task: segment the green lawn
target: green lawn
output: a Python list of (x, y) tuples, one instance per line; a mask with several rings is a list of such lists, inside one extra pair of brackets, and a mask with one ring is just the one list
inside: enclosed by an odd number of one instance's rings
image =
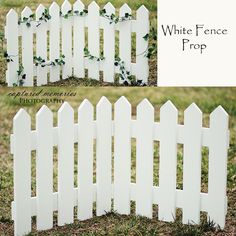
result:
[[(8, 11), (12, 8), (16, 10), (20, 16), (21, 11), (23, 10), (25, 6), (29, 6), (33, 11), (37, 8), (39, 4), (43, 4), (45, 7), (49, 7), (52, 1), (46, 0), (31, 0), (1, 0), (0, 3), (0, 86), (6, 86), (5, 80), (5, 76), (6, 66), (7, 65), (6, 60), (3, 56), (4, 51), (6, 51), (6, 40), (3, 40), (5, 21), (5, 17)], [(140, 6), (145, 5), (150, 12), (150, 23), (151, 27), (155, 29), (156, 33), (157, 23), (157, 1), (155, 0), (146, 1), (142, 0), (134, 0), (136, 1), (128, 0), (113, 0), (109, 1), (105, 0), (99, 0), (95, 2), (97, 2), (102, 10), (106, 3), (111, 2), (115, 7), (118, 13), (119, 8), (125, 3), (127, 3), (133, 11), (133, 15), (135, 18), (136, 11)], [(92, 80), (85, 80), (72, 77), (68, 80), (61, 80), (48, 86), (94, 86), (99, 85), (106, 86), (107, 83), (103, 82), (101, 78), (100, 82)], [(156, 52), (154, 52), (152, 56), (149, 60), (149, 64), (150, 68), (149, 73), (149, 77), (148, 86), (156, 86), (157, 82), (157, 63)], [(135, 49), (136, 51), (135, 42), (135, 34), (132, 34), (132, 60), (135, 61)], [(118, 82), (118, 75), (116, 75), (115, 83), (109, 83), (109, 85), (113, 86), (117, 86)], [(118, 31), (116, 34), (116, 52), (118, 55)], [(152, 39), (150, 41), (150, 46), (153, 44), (157, 44), (156, 40)], [(83, 2), (87, 7), (91, 1), (85, 0)], [(61, 0), (54, 1), (60, 5), (64, 2)], [(76, 1), (70, 1), (71, 5)], [(102, 47), (102, 35), (101, 37), (101, 49)], [(34, 49), (35, 52), (35, 46)]]
[[(236, 123), (236, 88), (153, 88), (131, 88), (99, 87), (93, 88), (89, 87), (71, 88), (44, 88), (44, 91), (51, 92), (67, 92), (70, 90), (77, 95), (73, 97), (62, 97), (72, 105), (75, 110), (75, 117), (77, 117), (77, 109), (84, 98), (88, 98), (95, 106), (102, 96), (106, 96), (113, 104), (122, 95), (126, 96), (132, 105), (132, 114), (135, 119), (136, 113), (136, 105), (144, 98), (148, 98), (155, 108), (155, 119), (159, 121), (159, 109), (167, 100), (171, 100), (175, 104), (179, 111), (179, 122), (183, 123), (183, 112), (192, 102), (196, 103), (204, 113), (203, 123), (207, 128), (209, 124), (209, 114), (219, 105), (223, 106), (230, 116), (230, 122), (229, 124), (231, 133), (229, 154), (228, 161), (228, 176), (227, 189), (229, 200), (229, 205), (225, 230), (221, 231), (217, 230), (213, 225), (206, 221), (206, 215), (202, 213), (202, 222), (200, 226), (184, 226), (180, 223), (181, 213), (181, 208), (177, 212), (177, 220), (173, 223), (166, 223), (158, 221), (156, 217), (157, 206), (154, 206), (155, 214), (152, 220), (140, 217), (135, 217), (134, 212), (135, 207), (132, 203), (132, 212), (131, 216), (120, 216), (114, 212), (102, 217), (94, 217), (93, 219), (82, 222), (75, 221), (74, 224), (63, 227), (56, 227), (56, 215), (55, 218), (55, 227), (50, 231), (38, 233), (34, 230), (31, 235), (181, 235), (185, 236), (194, 235), (233, 235), (236, 230)], [(9, 138), (12, 131), (12, 120), (17, 111), (22, 107), (18, 98), (9, 98), (8, 92), (21, 92), (25, 90), (24, 88), (17, 88), (13, 89), (1, 88), (0, 91), (0, 146), (0, 235), (13, 235), (13, 224), (10, 213), (10, 204), (13, 199), (13, 176), (12, 167), (13, 161), (9, 151)], [(208, 151), (203, 148), (202, 181), (202, 190), (206, 192), (207, 186), (207, 179)], [(177, 182), (178, 189), (182, 187), (182, 150), (179, 146), (178, 153)], [(35, 128), (35, 114), (42, 104), (34, 104), (25, 107), (31, 116), (33, 121), (32, 128)], [(32, 180), (33, 184), (31, 192), (35, 193), (35, 153), (33, 153)], [(47, 104), (54, 113), (55, 125), (56, 123), (56, 112), (61, 104)], [(158, 146), (155, 145), (154, 161), (156, 170), (158, 170)], [(133, 144), (132, 149), (132, 165), (135, 166), (135, 148)], [(27, 92), (38, 92), (41, 88), (27, 89)], [(159, 182), (157, 174), (153, 176), (155, 184)], [(133, 168), (132, 175), (132, 179), (135, 179), (135, 171)], [(55, 154), (54, 164), (56, 168), (57, 159)], [(33, 221), (35, 227), (35, 217)], [(54, 179), (56, 182), (56, 173)]]

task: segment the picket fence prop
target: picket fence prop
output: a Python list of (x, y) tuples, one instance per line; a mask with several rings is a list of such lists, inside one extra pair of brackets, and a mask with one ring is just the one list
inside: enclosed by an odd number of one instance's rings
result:
[[(114, 105), (114, 120), (112, 120), (112, 104), (103, 96), (96, 107), (96, 117), (94, 121), (94, 107), (88, 100), (84, 100), (78, 110), (78, 123), (74, 123), (74, 111), (69, 104), (65, 102), (58, 111), (58, 127), (53, 127), (53, 115), (47, 106), (43, 106), (36, 115), (36, 130), (31, 130), (31, 119), (28, 113), (22, 108), (13, 119), (13, 134), (11, 138), (11, 151), (14, 156), (14, 202), (12, 202), (12, 216), (14, 221), (15, 235), (23, 235), (31, 231), (31, 216), (37, 216), (37, 230), (45, 230), (53, 227), (53, 212), (58, 211), (58, 226), (73, 223), (74, 219), (74, 206), (78, 207), (77, 216), (78, 220), (85, 220), (93, 217), (93, 203), (96, 202), (96, 215), (100, 216), (112, 210), (112, 199), (114, 199), (114, 210), (121, 214), (130, 214), (130, 200), (136, 201), (136, 214), (150, 218), (154, 217), (153, 204), (158, 204), (158, 219), (169, 222), (174, 221), (176, 208), (183, 208), (183, 223), (200, 223), (200, 211), (207, 212), (209, 218), (224, 229), (227, 206), (226, 187), (227, 165), (227, 152), (229, 144), (228, 115), (220, 105), (210, 115), (210, 128), (202, 127), (202, 112), (194, 103), (184, 111), (184, 124), (178, 124), (178, 112), (174, 105), (169, 101), (160, 108), (160, 122), (154, 122), (154, 108), (146, 98), (137, 106), (137, 116), (135, 120), (131, 117), (131, 106), (125, 97), (121, 97)], [(208, 193), (201, 192), (201, 152), (202, 146), (209, 148), (209, 172)], [(183, 144), (183, 190), (176, 188), (177, 144)], [(153, 184), (154, 141), (159, 141), (159, 187)], [(31, 197), (31, 150), (36, 150), (36, 196)], [(136, 139), (136, 167), (132, 167), (136, 173), (136, 183), (131, 183), (131, 138)], [(53, 192), (53, 146), (58, 147), (58, 156), (57, 176), (58, 192)], [(74, 186), (74, 143), (78, 143), (78, 154), (76, 158), (78, 162), (78, 186)], [(96, 184), (93, 180), (93, 158), (94, 152), (93, 145), (94, 139), (96, 146)], [(112, 181), (112, 141), (114, 137), (114, 181)]]
[[(120, 83), (130, 80), (132, 76), (136, 76), (136, 81), (142, 81), (142, 83), (147, 83), (149, 74), (148, 58), (145, 56), (148, 49), (149, 17), (149, 12), (143, 5), (136, 11), (136, 20), (132, 16), (132, 12), (128, 5), (124, 4), (120, 9), (119, 13), (119, 17), (115, 15), (115, 8), (111, 3), (107, 3), (102, 10), (94, 1), (86, 9), (83, 3), (79, 0), (72, 5), (66, 0), (60, 8), (54, 1), (48, 11), (41, 3), (36, 10), (36, 21), (34, 15), (29, 7), (25, 7), (21, 14), (21, 20), (18, 20), (18, 14), (12, 8), (7, 15), (5, 32), (7, 43), (7, 52), (6, 57), (8, 61), (8, 66), (6, 74), (6, 80), (9, 86), (19, 85), (20, 86), (34, 86), (34, 78), (36, 75), (36, 84), (40, 86), (48, 83), (48, 72), (50, 82), (54, 82), (60, 80), (60, 72), (62, 67), (62, 79), (66, 79), (72, 75), (79, 78), (85, 78), (85, 69), (88, 69), (88, 77), (94, 79), (99, 80), (101, 70), (103, 73), (103, 80), (106, 82), (114, 82), (115, 73), (119, 73)], [(136, 63), (133, 63), (131, 57), (131, 45), (132, 33), (136, 33)], [(119, 32), (119, 56), (115, 55), (116, 30)], [(34, 35), (36, 35), (36, 54), (34, 57)], [(103, 40), (103, 48), (99, 45)], [(21, 36), (21, 45), (18, 37)], [(100, 35), (100, 29), (104, 31)], [(21, 58), (22, 64), (18, 63)], [(84, 47), (88, 43), (88, 48)], [(64, 58), (60, 62), (60, 57)], [(86, 27), (87, 29), (87, 38), (86, 35)]]

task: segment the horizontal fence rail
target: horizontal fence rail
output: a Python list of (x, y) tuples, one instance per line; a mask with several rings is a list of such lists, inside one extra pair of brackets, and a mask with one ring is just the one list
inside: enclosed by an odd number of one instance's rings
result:
[[(194, 104), (190, 105), (184, 112), (184, 124), (178, 124), (178, 111), (170, 101), (166, 102), (160, 109), (160, 122), (154, 122), (154, 108), (146, 98), (137, 107), (136, 119), (132, 118), (131, 105), (125, 97), (121, 97), (114, 105), (114, 119), (112, 119), (112, 104), (103, 96), (96, 107), (96, 116), (94, 120), (94, 107), (86, 98), (78, 108), (78, 122), (74, 122), (74, 110), (66, 101), (58, 111), (58, 122), (56, 127), (53, 126), (53, 115), (49, 108), (44, 105), (36, 115), (36, 129), (31, 131), (31, 119), (28, 113), (22, 108), (14, 118), (11, 139), (11, 152), (14, 157), (14, 200), (12, 204), (12, 216), (15, 226), (15, 235), (22, 235), (31, 232), (31, 217), (36, 216), (37, 230), (45, 230), (53, 227), (53, 212), (58, 211), (58, 226), (74, 223), (74, 207), (78, 206), (77, 219), (82, 220), (93, 218), (93, 203), (96, 203), (96, 216), (105, 214), (113, 209), (121, 214), (130, 214), (131, 201), (135, 201), (135, 214), (151, 218), (157, 214), (153, 210), (153, 204), (158, 204), (158, 219), (169, 222), (174, 221), (176, 214), (176, 208), (181, 208), (183, 212), (182, 223), (200, 224), (200, 211), (208, 212), (208, 217), (222, 228), (224, 228), (227, 209), (226, 184), (227, 171), (227, 152), (229, 145), (228, 115), (220, 105), (210, 115), (209, 127), (202, 127), (202, 111)], [(208, 147), (209, 151), (208, 163), (208, 192), (201, 192), (201, 177), (202, 147)], [(177, 144), (183, 144), (183, 189), (178, 189), (176, 177), (177, 161)], [(36, 150), (36, 196), (31, 197), (31, 154), (32, 150)], [(153, 177), (154, 173), (154, 141), (159, 141), (159, 170), (156, 174), (160, 177), (158, 186), (154, 185)], [(57, 192), (53, 192), (53, 147), (57, 147), (58, 151), (57, 156), (58, 161), (57, 168)], [(136, 148), (135, 167), (131, 167), (131, 138), (136, 139)], [(79, 144), (76, 159), (78, 161), (77, 176), (74, 171), (75, 155), (74, 143)], [(131, 171), (136, 173), (136, 182), (131, 182)], [(112, 170), (113, 143), (114, 141), (114, 174)], [(94, 152), (96, 156), (96, 170), (94, 170)], [(75, 187), (74, 180), (75, 175), (79, 185)], [(112, 198), (115, 202), (112, 207)]]
[[(133, 17), (134, 13), (126, 3), (120, 8), (118, 16), (112, 3), (107, 3), (102, 10), (94, 1), (86, 9), (83, 3), (79, 0), (72, 5), (66, 0), (60, 8), (54, 1), (48, 9), (40, 4), (34, 14), (29, 7), (25, 7), (21, 14), (21, 18), (18, 20), (18, 15), (15, 10), (11, 9), (6, 17), (6, 22), (5, 33), (7, 41), (7, 53), (8, 65), (6, 75), (6, 79), (8, 86), (25, 86), (42, 85), (60, 80), (60, 76), (64, 79), (73, 76), (80, 78), (84, 78), (86, 69), (88, 78), (100, 80), (100, 72), (103, 72), (103, 82), (115, 82), (115, 74), (118, 74), (120, 83), (135, 81), (140, 84), (147, 84), (149, 74), (148, 57), (149, 11), (142, 5), (136, 12), (136, 18)], [(132, 60), (132, 41), (135, 42), (135, 52), (134, 58)], [(119, 53), (115, 49), (117, 45), (119, 49)], [(132, 37), (133, 32), (135, 35), (135, 41)], [(119, 36), (115, 33), (119, 31)], [(34, 46), (34, 36), (36, 37)]]

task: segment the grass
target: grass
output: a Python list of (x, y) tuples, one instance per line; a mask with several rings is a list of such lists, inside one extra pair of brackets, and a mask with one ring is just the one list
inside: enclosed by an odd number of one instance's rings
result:
[[(180, 235), (184, 236), (197, 235), (234, 235), (236, 231), (236, 143), (236, 88), (152, 88), (98, 87), (92, 88), (88, 87), (72, 88), (56, 87), (43, 88), (42, 93), (63, 93), (67, 92), (76, 93), (75, 96), (62, 96), (61, 99), (69, 102), (75, 110), (75, 120), (77, 116), (77, 109), (84, 98), (88, 98), (95, 106), (102, 96), (106, 96), (113, 104), (122, 95), (126, 96), (132, 105), (132, 114), (135, 119), (136, 113), (136, 106), (144, 97), (148, 98), (155, 108), (155, 120), (159, 120), (159, 108), (169, 99), (175, 104), (179, 111), (179, 122), (182, 123), (184, 110), (194, 101), (204, 113), (203, 122), (205, 127), (209, 127), (209, 114), (219, 105), (223, 106), (230, 116), (230, 146), (228, 156), (228, 179), (227, 183), (228, 203), (228, 210), (225, 229), (222, 231), (212, 222), (208, 221), (205, 214), (201, 212), (201, 223), (199, 226), (195, 225), (183, 225), (181, 222), (182, 209), (177, 209), (177, 214), (175, 222), (169, 223), (158, 221), (156, 217), (158, 208), (155, 204), (153, 207), (154, 211), (154, 217), (152, 220), (134, 215), (135, 204), (132, 203), (131, 216), (121, 216), (113, 211), (102, 217), (95, 217), (89, 220), (81, 222), (75, 220), (74, 224), (61, 227), (56, 226), (56, 213), (55, 216), (55, 225), (53, 229), (45, 232), (36, 232), (35, 227), (35, 216), (33, 220), (34, 231), (29, 235), (120, 235)], [(17, 111), (23, 106), (19, 101), (19, 97), (15, 98), (7, 96), (11, 92), (39, 92), (42, 88), (33, 88), (29, 89), (19, 88), (10, 89), (4, 88), (0, 88), (0, 107), (2, 116), (0, 126), (0, 142), (1, 146), (0, 151), (0, 235), (13, 235), (13, 223), (11, 220), (10, 205), (13, 198), (13, 174), (12, 169), (13, 161), (12, 156), (9, 152), (9, 138), (12, 131), (12, 120)], [(202, 191), (207, 192), (208, 170), (208, 149), (204, 148), (202, 151), (203, 160), (202, 165)], [(182, 146), (178, 145), (177, 188), (182, 188), (183, 161), (182, 150)], [(32, 128), (35, 129), (35, 114), (43, 104), (28, 104), (25, 108), (32, 118)], [(158, 185), (158, 162), (159, 148), (158, 143), (155, 143), (154, 158), (154, 185)], [(132, 180), (135, 181), (135, 142), (132, 142)], [(32, 181), (32, 194), (35, 194), (35, 152), (33, 152)], [(54, 113), (54, 124), (57, 124), (56, 112), (59, 108), (61, 104), (48, 104), (48, 106)], [(56, 170), (54, 173), (54, 190), (57, 191), (56, 182)], [(54, 162), (55, 170), (57, 163), (57, 156), (55, 151)], [(53, 94), (51, 94), (48, 98), (54, 98)], [(75, 179), (75, 186), (78, 184)]]
[[(1, 40), (1, 36), (4, 32), (5, 21), (5, 17), (8, 11), (13, 8), (17, 11), (19, 15), (26, 5), (28, 6), (34, 11), (41, 2), (45, 7), (49, 7), (52, 2), (51, 0), (15, 0), (1, 0), (0, 3), (0, 86), (6, 86), (5, 77), (5, 73), (7, 66), (5, 58), (3, 56), (3, 52), (6, 51), (6, 42)], [(147, 1), (141, 0), (134, 0), (136, 1), (128, 0), (97, 0), (97, 2), (102, 9), (106, 3), (110, 2), (116, 7), (117, 13), (119, 8), (125, 3), (129, 5), (133, 12), (134, 17), (136, 15), (136, 11), (141, 5), (145, 5), (150, 12), (150, 20), (151, 26), (156, 29), (157, 25), (157, 4), (156, 0)], [(61, 80), (55, 83), (51, 83), (46, 86), (93, 86), (97, 84), (92, 80), (88, 80), (91, 82), (86, 82), (82, 79), (73, 77), (68, 80)], [(149, 60), (150, 69), (149, 70), (149, 77), (148, 86), (156, 86), (157, 82), (157, 60), (156, 55), (152, 55), (154, 56)], [(136, 48), (135, 45), (135, 34), (132, 34), (132, 61), (134, 62), (136, 58), (135, 53)], [(118, 32), (116, 32), (116, 54), (119, 50), (118, 41)], [(98, 84), (103, 86), (107, 86), (109, 84), (102, 82), (102, 76)], [(83, 0), (83, 2), (87, 7), (92, 0)], [(58, 0), (54, 2), (56, 2), (61, 6), (64, 0)], [(101, 33), (101, 49), (102, 51), (103, 44), (102, 39), (103, 37)], [(117, 83), (109, 83), (110, 86), (117, 86)], [(157, 42), (151, 40), (150, 45)], [(70, 0), (70, 2), (72, 5), (75, 1)], [(35, 53), (36, 47), (34, 44), (34, 55)], [(87, 35), (86, 37), (86, 43), (87, 41)], [(118, 75), (115, 76), (118, 78)]]

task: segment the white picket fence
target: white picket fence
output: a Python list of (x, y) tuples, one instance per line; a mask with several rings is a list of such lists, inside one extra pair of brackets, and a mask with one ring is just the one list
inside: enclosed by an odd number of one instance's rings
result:
[[(115, 32), (119, 31), (119, 57), (124, 63), (125, 67), (125, 71), (135, 76), (137, 80), (142, 80), (144, 84), (148, 82), (149, 71), (148, 60), (145, 56), (145, 52), (148, 47), (148, 41), (143, 38), (149, 31), (149, 12), (143, 5), (136, 11), (136, 19), (121, 21), (116, 24), (112, 23), (105, 17), (100, 15), (100, 7), (93, 1), (88, 7), (88, 14), (82, 16), (78, 15), (70, 16), (66, 19), (60, 15), (60, 8), (54, 1), (49, 8), (49, 12), (51, 19), (46, 22), (42, 21), (38, 22), (46, 7), (40, 4), (36, 11), (36, 21), (32, 21), (30, 28), (24, 23), (18, 25), (18, 15), (15, 10), (11, 9), (7, 15), (6, 20), (5, 34), (7, 41), (7, 52), (13, 61), (9, 62), (6, 74), (6, 80), (9, 87), (18, 82), (19, 76), (17, 73), (21, 61), (26, 75), (23, 86), (33, 86), (35, 76), (37, 86), (43, 85), (48, 83), (48, 72), (50, 82), (54, 82), (60, 80), (61, 67), (62, 67), (62, 79), (65, 79), (73, 75), (79, 78), (85, 78), (85, 69), (88, 69), (88, 77), (99, 80), (101, 70), (103, 73), (103, 80), (106, 82), (114, 82), (115, 73), (121, 73), (119, 66), (114, 66), (115, 58)], [(61, 66), (35, 66), (34, 59), (34, 35), (36, 35), (36, 52), (35, 56), (41, 57), (48, 63), (49, 63), (59, 58), (61, 54), (65, 56), (65, 65)], [(64, 15), (73, 9), (73, 12), (82, 12), (85, 8), (84, 4), (79, 0), (72, 5), (66, 0), (61, 7), (61, 13)], [(105, 59), (100, 61), (88, 59), (84, 57), (84, 49), (87, 44), (90, 54), (95, 57), (100, 57), (100, 51), (103, 51)], [(136, 63), (132, 62), (131, 53), (131, 45), (132, 33), (136, 33)], [(119, 9), (119, 15), (120, 19), (126, 15), (126, 13), (131, 14), (133, 13), (126, 3)], [(109, 16), (115, 13), (115, 8), (111, 3), (107, 3), (104, 8)], [(21, 19), (27, 18), (33, 13), (29, 7), (25, 7), (21, 14)], [(103, 40), (103, 48), (99, 45)], [(86, 27), (88, 32), (86, 42)], [(20, 45), (19, 36), (22, 37)], [(104, 31), (100, 35), (100, 29)]]
[[(130, 205), (131, 200), (135, 201), (136, 214), (150, 218), (154, 217), (153, 204), (158, 204), (158, 219), (169, 222), (174, 221), (176, 208), (183, 208), (183, 223), (200, 223), (200, 211), (207, 212), (209, 218), (223, 228), (225, 224), (225, 217), (227, 209), (226, 184), (227, 168), (227, 152), (229, 144), (228, 115), (220, 105), (210, 115), (210, 128), (202, 127), (202, 112), (194, 103), (184, 111), (184, 124), (178, 124), (178, 112), (174, 105), (169, 101), (160, 108), (160, 122), (154, 122), (154, 108), (146, 98), (137, 106), (137, 113), (136, 120), (132, 119), (130, 103), (123, 96), (116, 102), (114, 108), (114, 120), (112, 120), (112, 104), (103, 96), (96, 107), (96, 119), (94, 120), (94, 106), (86, 99), (78, 108), (78, 123), (74, 123), (74, 111), (68, 103), (64, 103), (58, 111), (58, 127), (53, 127), (53, 113), (44, 105), (36, 115), (36, 130), (31, 130), (31, 118), (23, 108), (14, 116), (13, 127), (13, 134), (11, 138), (11, 151), (14, 156), (14, 202), (12, 202), (12, 215), (15, 227), (15, 235), (23, 235), (31, 231), (31, 216), (37, 216), (37, 230), (45, 230), (53, 227), (53, 212), (58, 211), (58, 226), (74, 223), (74, 207), (78, 206), (77, 217), (80, 221), (93, 217), (93, 203), (96, 202), (96, 215), (100, 216), (112, 210), (112, 199), (114, 199), (114, 210), (121, 214), (130, 214)], [(201, 192), (201, 153), (202, 147), (209, 147), (209, 160), (208, 193)], [(183, 190), (176, 188), (177, 144), (183, 144)], [(159, 141), (159, 187), (153, 184), (154, 141)], [(31, 150), (36, 150), (36, 196), (31, 197)], [(58, 176), (57, 180), (58, 192), (53, 192), (53, 146), (58, 147)], [(131, 137), (136, 139), (136, 163), (132, 170), (136, 172), (136, 183), (131, 182)], [(78, 143), (78, 176), (78, 186), (74, 186), (74, 143)], [(112, 145), (114, 137), (114, 181), (112, 181)], [(93, 181), (93, 175), (94, 150), (96, 154), (96, 182)], [(93, 143), (95, 139), (96, 152)]]

